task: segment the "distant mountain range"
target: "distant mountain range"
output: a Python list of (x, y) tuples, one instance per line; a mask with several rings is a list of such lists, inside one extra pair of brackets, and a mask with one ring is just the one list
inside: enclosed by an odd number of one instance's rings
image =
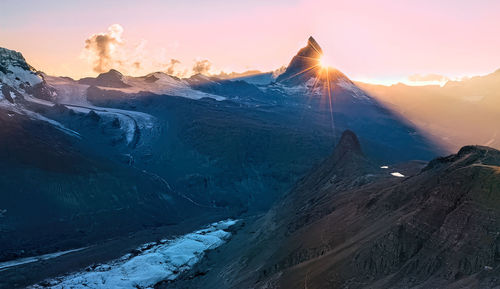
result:
[[(288, 231), (283, 242), (301, 228), (323, 218), (340, 206), (327, 192), (329, 187), (358, 195), (359, 186), (366, 184), (383, 184), (375, 180), (383, 179), (395, 186), (407, 178), (400, 179), (381, 171), (380, 166), (390, 166), (414, 160), (427, 161), (448, 152), (423, 130), (387, 107), (337, 69), (318, 66), (322, 50), (312, 36), (286, 68), (265, 74), (240, 76), (234, 79), (224, 79), (198, 74), (184, 80), (158, 71), (141, 77), (126, 76), (115, 70), (78, 80), (47, 75), (30, 66), (20, 53), (0, 47), (0, 248), (0, 261), (87, 246), (101, 246), (107, 240), (126, 238), (133, 240), (136, 233), (171, 226), (170, 234), (184, 234), (189, 228), (230, 217), (237, 218), (265, 213), (286, 195), (282, 221), (277, 222)], [(294, 256), (279, 255), (278, 263), (262, 263), (261, 281), (309, 258), (316, 258), (321, 250), (312, 249)], [(40, 267), (40, 272), (29, 281), (0, 271), (0, 287), (25, 286), (48, 274), (64, 274), (67, 268), (52, 268), (50, 272)], [(394, 195), (395, 203), (375, 204), (383, 209), (405, 207), (399, 197), (419, 205), (412, 196)], [(344, 223), (350, 234), (367, 229), (352, 221)], [(414, 165), (422, 162), (413, 162), (397, 171), (403, 175), (415, 173)], [(309, 170), (320, 167), (312, 179), (301, 179)], [(346, 214), (355, 214), (359, 207), (348, 204)], [(352, 201), (361, 207), (367, 195)], [(390, 224), (383, 215), (367, 215)], [(340, 141), (336, 151), (330, 158), (331, 147)], [(420, 182), (408, 192), (430, 194), (430, 191), (414, 192)], [(271, 224), (266, 224), (267, 232), (275, 232)], [(270, 246), (268, 252), (274, 254), (276, 247)], [(317, 188), (324, 195), (314, 196)], [(300, 189), (304, 194), (294, 199)], [(348, 203), (348, 196), (338, 202)], [(90, 265), (87, 259), (81, 266)]]

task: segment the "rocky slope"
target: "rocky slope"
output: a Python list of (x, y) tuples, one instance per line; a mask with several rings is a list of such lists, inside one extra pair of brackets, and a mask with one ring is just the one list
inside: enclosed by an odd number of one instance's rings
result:
[(222, 249), (233, 254), (240, 252), (236, 260), (226, 257), (226, 253), (213, 254), (205, 264), (201, 264), (195, 270), (208, 273), (194, 279), (191, 274), (165, 288), (209, 288), (215, 284), (223, 288), (497, 288), (500, 284), (500, 186), (500, 151), (488, 147), (472, 146), (464, 147), (456, 154), (434, 160), (413, 175), (402, 178), (391, 176), (388, 170), (373, 165), (361, 152), (355, 136), (350, 132), (346, 132), (332, 155), (299, 182), (271, 211), (242, 230), (241, 237)]
[[(455, 155), (434, 160), (418, 174), (395, 183), (391, 180), (381, 180), (358, 188), (346, 190), (338, 187), (333, 191), (338, 195), (327, 203), (335, 209), (310, 225), (301, 227), (293, 234), (285, 237), (285, 247), (279, 250), (266, 262), (267, 268), (260, 272), (261, 285), (277, 277), (280, 288), (298, 288), (306, 284), (308, 288), (340, 287), (345, 288), (456, 288), (465, 286), (471, 288), (490, 288), (500, 285), (500, 279), (496, 278), (500, 269), (499, 247), (500, 213), (498, 208), (500, 176), (499, 172), (500, 152), (490, 148), (469, 146), (463, 148)], [(322, 207), (315, 205), (298, 219), (317, 213)], [(320, 193), (323, 191), (307, 185), (302, 191)], [(320, 234), (320, 239), (308, 237)]]

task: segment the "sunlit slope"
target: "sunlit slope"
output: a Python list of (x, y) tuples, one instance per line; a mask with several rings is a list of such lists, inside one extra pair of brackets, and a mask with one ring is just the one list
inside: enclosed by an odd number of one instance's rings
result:
[(500, 129), (498, 125), (500, 121), (500, 70), (485, 76), (479, 76), (460, 81), (451, 81), (442, 87), (438, 86), (409, 86), (402, 84), (387, 86), (356, 83), (371, 95), (413, 123), (420, 129), (432, 135), (433, 139), (443, 144), (450, 150), (456, 150), (464, 145), (471, 144), (487, 145), (496, 148), (500, 148)]

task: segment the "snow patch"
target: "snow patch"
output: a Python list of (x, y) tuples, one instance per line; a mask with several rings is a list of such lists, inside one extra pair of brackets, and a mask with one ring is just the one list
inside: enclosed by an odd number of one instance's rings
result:
[(6, 68), (10, 73), (5, 74), (2, 72), (0, 72), (0, 81), (18, 90), (20, 89), (20, 84), (29, 84), (31, 87), (42, 82), (42, 80), (37, 74), (30, 70), (26, 70), (21, 67), (9, 64)]
[(395, 177), (404, 177), (406, 176), (398, 172), (392, 172), (391, 175)]
[(147, 243), (137, 249), (141, 252), (135, 256), (128, 254), (117, 260), (108, 263), (90, 267), (83, 271), (46, 281), (49, 286), (34, 285), (27, 288), (39, 289), (44, 288), (62, 289), (67, 288), (122, 288), (126, 289), (151, 288), (155, 284), (163, 280), (173, 280), (182, 272), (188, 270), (203, 257), (205, 251), (213, 249), (223, 244), (232, 234), (226, 230), (239, 221), (233, 220), (226, 220), (211, 224), (207, 228), (193, 232), (172, 240), (163, 240), (158, 243)]

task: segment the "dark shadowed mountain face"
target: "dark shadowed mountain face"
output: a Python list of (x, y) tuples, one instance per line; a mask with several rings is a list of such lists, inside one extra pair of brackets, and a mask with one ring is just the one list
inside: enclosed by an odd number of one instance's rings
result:
[[(500, 151), (488, 147), (474, 146), (463, 147), (457, 154), (435, 159), (413, 175), (408, 168), (417, 164), (382, 169), (372, 165), (361, 152), (351, 132), (346, 132), (331, 156), (298, 183), (268, 214), (257, 221), (242, 233), (241, 244), (234, 242), (226, 250), (241, 251), (237, 260), (227, 258), (215, 253), (208, 259), (222, 261), (206, 276), (196, 281), (180, 280), (170, 288), (209, 288), (210, 284), (224, 284), (224, 288), (455, 288), (497, 288), (500, 284), (500, 236), (500, 194)], [(397, 170), (405, 170), (406, 177), (396, 177), (389, 174)], [(206, 264), (200, 264), (197, 270), (204, 271)]]
[(158, 178), (131, 167), (103, 159), (77, 142), (73, 138), (43, 122), (35, 121), (13, 112), (9, 113), (0, 110), (0, 212), (0, 261), (26, 256), (33, 256), (73, 248), (84, 247), (97, 241), (126, 234), (147, 228), (177, 223), (194, 211), (194, 207), (176, 193)]

